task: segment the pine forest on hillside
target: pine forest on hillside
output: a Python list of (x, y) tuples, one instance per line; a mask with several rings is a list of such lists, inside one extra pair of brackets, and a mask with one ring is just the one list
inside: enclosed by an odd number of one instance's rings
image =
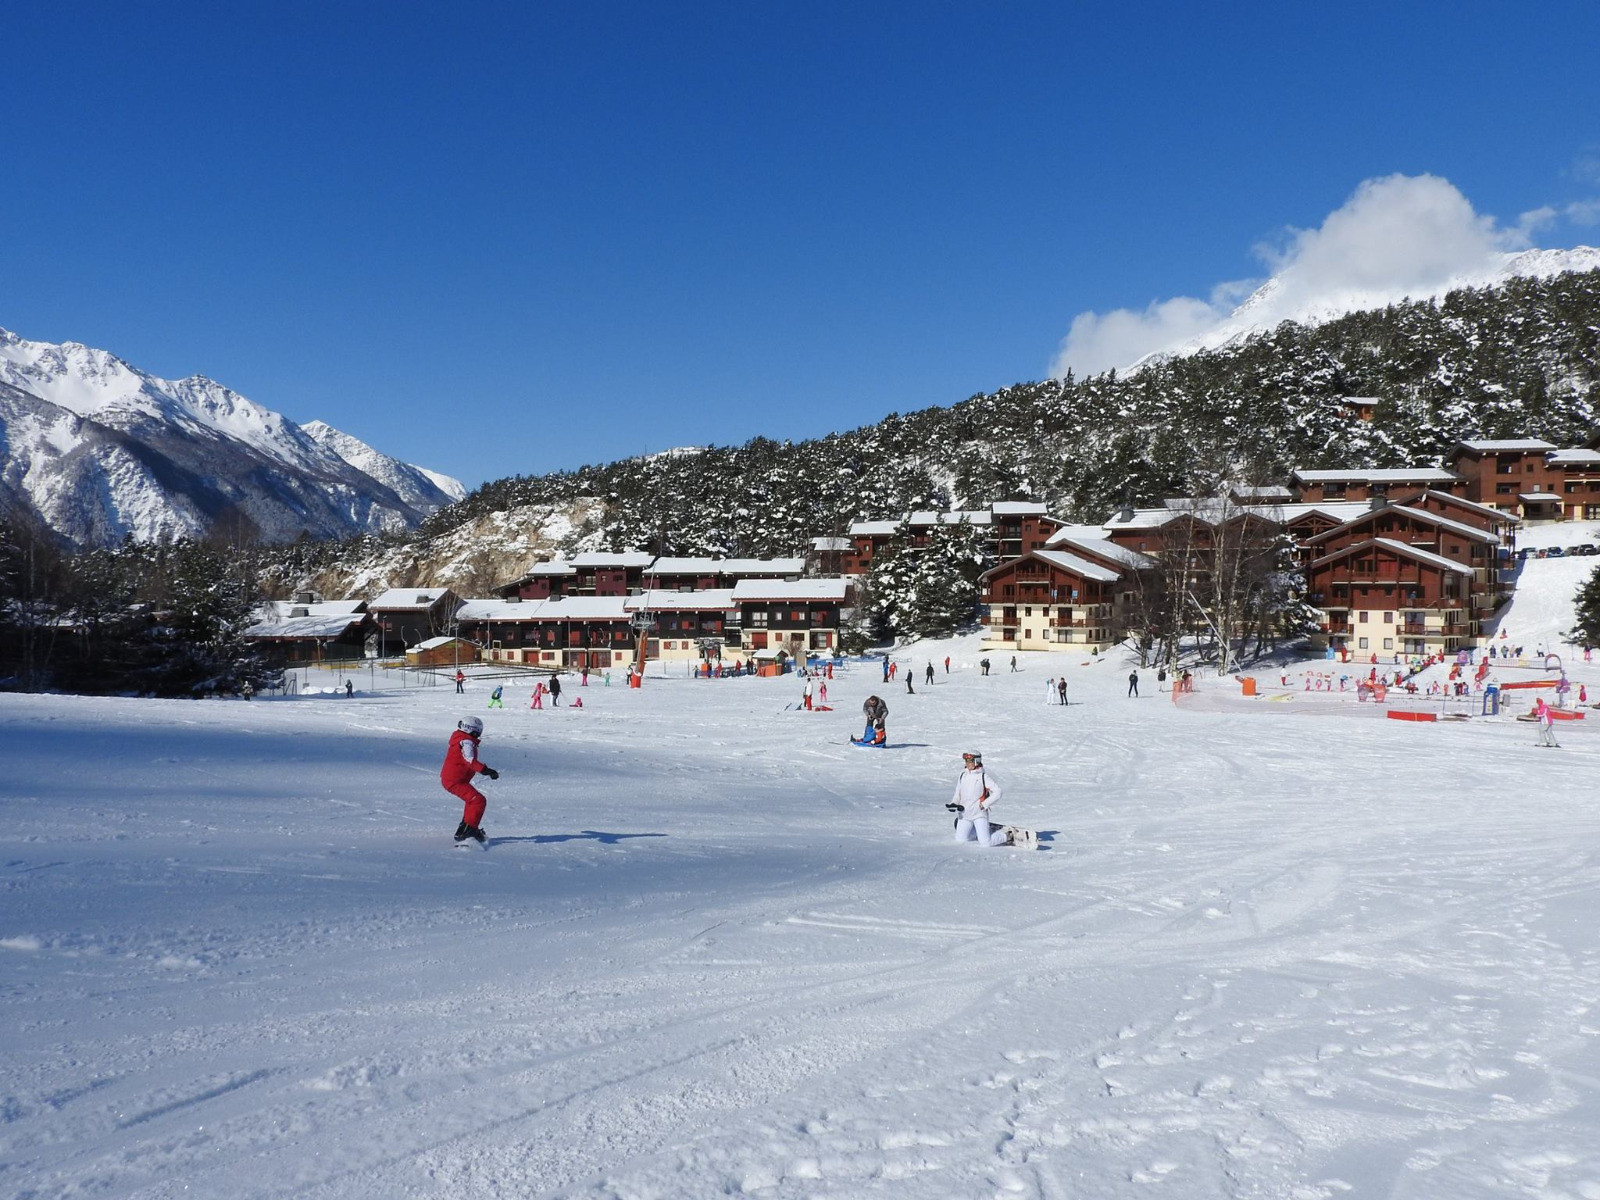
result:
[[(1600, 368), (1600, 271), (1453, 292), (1442, 300), (1356, 313), (1316, 327), (1287, 323), (1234, 347), (1150, 363), (1135, 373), (1020, 384), (949, 406), (890, 416), (875, 425), (796, 444), (767, 439), (491, 482), (425, 521), (423, 535), (439, 534), (477, 514), (589, 495), (603, 500), (603, 518), (573, 538), (588, 548), (642, 547), (684, 554), (792, 554), (814, 536), (843, 533), (852, 520), (896, 517), (914, 509), (975, 507), (994, 499), (1031, 498), (1072, 519), (1098, 522), (1123, 503), (1146, 504), (1211, 487), (1218, 479), (1286, 481), (1292, 468), (1433, 465), (1456, 439), (1537, 435), (1564, 446), (1585, 440), (1596, 427), (1596, 373)], [(1361, 420), (1344, 401), (1351, 396), (1380, 398), (1372, 420)]]

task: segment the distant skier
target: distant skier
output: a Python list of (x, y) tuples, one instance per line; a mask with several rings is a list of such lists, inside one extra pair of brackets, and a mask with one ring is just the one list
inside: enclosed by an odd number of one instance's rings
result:
[(536, 683), (533, 689), (530, 701), (530, 709), (543, 710), (543, 698), (547, 688), (542, 681)]
[(549, 692), (553, 706), (559, 706), (560, 700), (561, 686), (559, 674), (553, 674), (550, 681), (549, 688)]
[(905, 679), (907, 694), (914, 694), (913, 681), (913, 672), (908, 668)]
[(988, 676), (990, 669), (990, 660), (986, 657), (980, 660), (981, 675)]
[(926, 684), (931, 686), (935, 676), (935, 671), (933, 663), (929, 661), (926, 666), (925, 677)]
[(345, 683), (345, 694), (346, 698), (351, 698), (353, 695), (353, 685), (352, 681), (347, 679)]
[(1018, 670), (1017, 659), (1013, 654), (1010, 659), (1010, 671), (1015, 674)]
[(1048, 679), (1046, 685), (1047, 703), (1054, 704), (1058, 703), (1056, 681), (1054, 677)]
[(811, 680), (808, 678), (804, 686), (802, 700), (804, 711), (810, 711), (813, 709), (813, 686)]
[(890, 664), (888, 656), (884, 655), (882, 662), (882, 682), (886, 683), (890, 681)]
[(944, 657), (943, 664), (945, 673), (949, 675), (950, 669), (950, 658), (948, 655)]
[(1137, 698), (1138, 696), (1138, 685), (1139, 679), (1137, 670), (1132, 670), (1128, 676), (1129, 683), (1127, 696)]
[(503, 708), (503, 685), (497, 685), (493, 690), (489, 699), (487, 707), (492, 708)]
[(1067, 706), (1068, 684), (1066, 677), (1064, 676), (1058, 680), (1057, 687), (1059, 698), (1059, 704), (1062, 706)]
[(470, 838), (484, 844), (486, 836), (480, 825), (486, 806), (486, 799), (470, 782), (474, 775), (483, 774), (492, 780), (498, 778), (498, 772), (482, 763), (478, 756), (478, 748), (484, 725), (479, 717), (471, 716), (459, 722), (456, 730), (450, 737), (441, 771), (441, 783), (444, 789), (464, 802), (463, 818), (454, 836), (456, 843)]
[(455, 673), (454, 678), (456, 689), (456, 694), (464, 694), (464, 684), (465, 676), (462, 670), (458, 668)]
[(1560, 748), (1555, 740), (1553, 730), (1553, 718), (1551, 710), (1543, 696), (1538, 698), (1535, 711), (1539, 730), (1539, 746)]

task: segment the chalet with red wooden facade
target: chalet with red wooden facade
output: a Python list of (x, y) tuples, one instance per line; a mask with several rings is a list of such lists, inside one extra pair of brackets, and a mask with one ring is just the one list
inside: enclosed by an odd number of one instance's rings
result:
[(1312, 561), (1305, 569), (1308, 600), (1323, 612), (1322, 632), (1329, 645), (1348, 650), (1357, 656), (1449, 654), (1471, 644), (1479, 631), (1471, 610), (1473, 567), (1391, 538), (1369, 538), (1349, 543)]
[(1467, 481), (1451, 470), (1422, 467), (1373, 469), (1312, 469), (1296, 470), (1291, 474), (1298, 501), (1305, 503), (1332, 501), (1362, 501), (1404, 490), (1432, 489), (1457, 494), (1467, 494)]
[(1107, 648), (1125, 638), (1135, 573), (1156, 566), (1154, 560), (1104, 539), (1056, 535), (1051, 548), (1034, 550), (1003, 563), (980, 576), (981, 620), (985, 627), (984, 648), (1000, 650), (1082, 651)]

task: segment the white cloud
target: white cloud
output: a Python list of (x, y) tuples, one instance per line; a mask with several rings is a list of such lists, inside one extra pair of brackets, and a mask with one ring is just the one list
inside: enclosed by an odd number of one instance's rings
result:
[(1220, 285), (1208, 299), (1181, 297), (1155, 302), (1140, 311), (1125, 309), (1077, 315), (1061, 344), (1052, 369), (1058, 377), (1070, 368), (1079, 375), (1132, 364), (1149, 353), (1215, 343), (1248, 329), (1269, 327), (1287, 319), (1311, 319), (1436, 293), (1462, 281), (1487, 279), (1503, 268), (1508, 253), (1528, 248), (1533, 233), (1560, 220), (1589, 224), (1600, 218), (1600, 204), (1586, 202), (1531, 210), (1508, 227), (1477, 211), (1456, 187), (1441, 177), (1393, 175), (1366, 181), (1316, 229), (1288, 229), (1272, 243), (1256, 246), (1255, 253), (1271, 272), (1270, 280), (1235, 311), (1239, 284)]

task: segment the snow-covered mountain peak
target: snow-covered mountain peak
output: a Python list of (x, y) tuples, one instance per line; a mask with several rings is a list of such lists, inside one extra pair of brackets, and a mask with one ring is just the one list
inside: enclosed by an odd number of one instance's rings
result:
[(107, 351), (72, 342), (34, 342), (0, 328), (0, 383), (17, 390), (0, 398), (0, 426), (7, 452), (1, 482), (23, 497), (47, 523), (75, 541), (91, 544), (128, 533), (143, 540), (202, 532), (220, 514), (247, 515), (266, 537), (292, 537), (305, 530), (321, 536), (406, 527), (466, 492), (447, 476), (448, 486), (341, 433), (347, 444), (331, 445), (282, 415), (201, 374), (170, 381), (142, 371)]

